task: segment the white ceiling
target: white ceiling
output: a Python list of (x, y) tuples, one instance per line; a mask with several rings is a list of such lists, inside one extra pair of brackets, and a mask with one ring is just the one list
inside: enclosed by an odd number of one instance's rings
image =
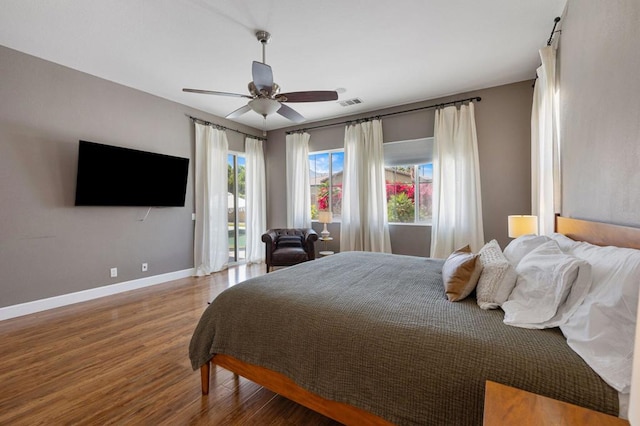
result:
[[(553, 25), (553, 18), (562, 14), (566, 0), (398, 0), (394, 1), (328, 0), (0, 0), (0, 44), (75, 69), (223, 117), (246, 103), (247, 99), (183, 93), (183, 87), (247, 94), (247, 84), (251, 79), (251, 62), (261, 60), (262, 49), (254, 34), (258, 30), (268, 30), (272, 35), (271, 43), (267, 45), (266, 60), (283, 92), (346, 89), (339, 100), (359, 97), (364, 103), (344, 108), (336, 102), (287, 104), (312, 121), (354, 114), (532, 78), (539, 63), (538, 49), (545, 44)], [(262, 117), (251, 111), (234, 121), (261, 129)], [(276, 114), (267, 118), (267, 130), (286, 127), (293, 124)]]

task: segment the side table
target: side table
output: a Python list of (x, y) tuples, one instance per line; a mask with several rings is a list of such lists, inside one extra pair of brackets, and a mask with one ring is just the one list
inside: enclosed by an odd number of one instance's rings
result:
[(319, 251), (319, 255), (323, 257), (325, 256), (329, 256), (334, 254), (334, 251), (326, 250), (326, 245), (328, 241), (333, 241), (333, 237), (320, 237), (319, 240), (322, 241), (323, 247), (323, 251)]
[(530, 426), (563, 425), (568, 426), (629, 426), (628, 421), (612, 416), (556, 400), (490, 381), (486, 381), (485, 391), (484, 418), (483, 426), (500, 426), (507, 425)]

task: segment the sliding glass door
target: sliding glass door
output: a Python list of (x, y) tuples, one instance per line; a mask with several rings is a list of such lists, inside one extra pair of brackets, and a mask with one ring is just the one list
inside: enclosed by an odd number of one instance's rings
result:
[(246, 205), (245, 178), (246, 166), (245, 157), (239, 153), (230, 153), (228, 156), (228, 227), (229, 249), (229, 263), (246, 261)]

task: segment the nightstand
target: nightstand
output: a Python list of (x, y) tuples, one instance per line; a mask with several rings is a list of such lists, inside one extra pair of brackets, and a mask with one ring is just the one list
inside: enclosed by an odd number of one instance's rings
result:
[(319, 240), (322, 241), (323, 245), (323, 250), (319, 251), (319, 255), (323, 257), (326, 256), (333, 255), (335, 251), (332, 251), (326, 250), (326, 245), (328, 241), (333, 241), (333, 237), (320, 237)]
[(487, 381), (485, 387), (485, 396), (483, 426), (503, 426), (507, 425), (530, 426), (563, 425), (570, 426), (629, 426), (629, 422), (619, 418), (556, 400), (490, 381)]

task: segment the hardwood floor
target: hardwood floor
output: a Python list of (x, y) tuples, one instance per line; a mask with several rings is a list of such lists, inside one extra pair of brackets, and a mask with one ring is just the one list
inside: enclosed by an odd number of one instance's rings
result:
[(199, 373), (191, 368), (188, 356), (188, 344), (199, 317), (209, 301), (226, 288), (251, 277), (266, 273), (264, 265), (241, 265), (208, 277), (188, 278), (70, 306), (0, 322), (0, 425), (68, 424), (267, 425), (338, 425), (334, 421), (309, 410), (219, 367), (212, 371), (210, 395), (201, 396)]

